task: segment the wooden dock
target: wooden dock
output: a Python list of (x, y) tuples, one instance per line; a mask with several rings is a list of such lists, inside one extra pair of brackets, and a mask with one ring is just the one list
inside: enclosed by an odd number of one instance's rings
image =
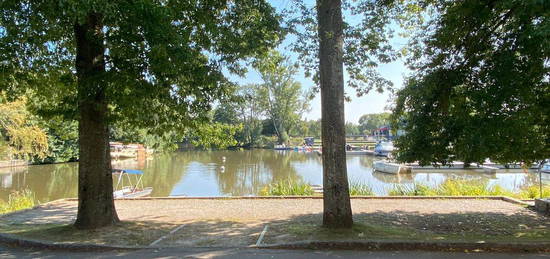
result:
[(24, 160), (9, 160), (7, 161), (0, 161), (0, 168), (6, 168), (19, 167), (23, 167), (28, 166), (28, 162)]
[[(372, 150), (352, 150), (350, 151), (346, 151), (346, 155), (369, 155), (374, 156), (374, 151)], [(313, 152), (315, 152), (320, 156), (322, 155), (322, 151), (320, 150), (316, 150)]]
[(481, 169), (485, 173), (495, 173), (498, 171), (503, 169), (521, 169), (521, 166), (510, 166), (506, 168), (506, 166), (492, 163), (486, 164), (479, 164), (473, 163), (468, 167), (464, 167), (464, 162), (456, 161), (451, 164), (438, 166), (436, 165), (421, 166), (417, 163), (413, 163), (401, 164), (390, 162), (386, 160), (381, 160), (373, 162), (373, 170), (393, 174), (406, 173), (410, 173), (414, 171), (437, 170), (462, 170)]

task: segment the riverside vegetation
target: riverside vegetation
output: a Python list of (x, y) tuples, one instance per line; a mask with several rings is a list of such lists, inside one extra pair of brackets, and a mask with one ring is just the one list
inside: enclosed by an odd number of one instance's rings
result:
[(21, 191), (17, 191), (10, 194), (7, 202), (0, 199), (0, 214), (3, 214), (25, 209), (32, 208), (35, 204), (35, 197), (31, 190), (25, 190)]
[[(313, 189), (311, 185), (302, 181), (298, 180), (289, 179), (280, 180), (274, 183), (266, 185), (260, 192), (260, 196), (309, 196), (315, 194)], [(368, 185), (360, 181), (352, 180), (349, 184), (349, 189), (350, 195), (355, 196), (370, 196), (374, 195), (372, 188)]]
[[(489, 183), (470, 180), (451, 180), (449, 179), (437, 186), (430, 186), (420, 183), (416, 183), (412, 185), (394, 185), (388, 192), (388, 196), (506, 196), (521, 199), (532, 199), (540, 197), (540, 193), (539, 186), (534, 185), (521, 188), (518, 192), (512, 192), (498, 185), (490, 185)], [(261, 196), (302, 196), (315, 195), (311, 185), (302, 181), (289, 179), (284, 179), (271, 184), (266, 185), (260, 193)], [(374, 196), (372, 189), (368, 184), (358, 181), (351, 180), (349, 186), (351, 196)], [(543, 186), (542, 193), (543, 197), (550, 197), (550, 186)]]

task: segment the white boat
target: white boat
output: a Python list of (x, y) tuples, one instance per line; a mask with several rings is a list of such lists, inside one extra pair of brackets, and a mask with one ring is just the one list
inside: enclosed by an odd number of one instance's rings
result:
[(133, 198), (142, 197), (150, 195), (153, 189), (152, 187), (144, 187), (142, 179), (144, 173), (140, 170), (126, 169), (113, 169), (113, 176), (117, 178), (117, 183), (114, 189), (113, 194), (113, 198)]
[(294, 149), (292, 147), (288, 147), (284, 144), (280, 145), (275, 145), (273, 149), (276, 150), (290, 150)]
[(394, 163), (384, 160), (373, 161), (373, 169), (376, 171), (391, 174), (407, 174), (411, 173), (412, 169), (411, 166), (409, 166), (402, 164)]
[(394, 147), (393, 142), (389, 141), (390, 142), (381, 142), (377, 143), (374, 149), (374, 155), (379, 156), (383, 156), (387, 157), (389, 155), (393, 152), (395, 148)]

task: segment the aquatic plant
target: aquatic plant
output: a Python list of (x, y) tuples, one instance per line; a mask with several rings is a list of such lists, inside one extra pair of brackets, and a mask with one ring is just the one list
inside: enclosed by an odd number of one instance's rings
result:
[(0, 214), (2, 214), (29, 208), (32, 208), (35, 204), (34, 194), (30, 190), (26, 189), (21, 191), (17, 191), (10, 194), (7, 202), (0, 200)]
[(438, 195), (445, 196), (511, 196), (513, 193), (505, 189), (498, 185), (491, 186), (486, 182), (482, 181), (470, 180), (447, 180), (437, 187), (437, 191)]
[[(520, 193), (515, 197), (522, 199), (532, 199), (539, 198), (541, 197), (540, 193), (540, 189), (539, 185), (532, 185), (534, 186), (529, 186), (521, 189)], [(542, 197), (550, 197), (550, 186), (543, 186), (542, 191)]]
[(351, 196), (374, 196), (374, 193), (369, 185), (363, 182), (356, 180), (351, 180), (349, 183), (349, 191)]
[(260, 196), (304, 196), (313, 195), (314, 191), (312, 187), (308, 184), (301, 181), (297, 181), (289, 178), (289, 179), (280, 180), (274, 183), (269, 184), (263, 188), (260, 192)]
[(392, 189), (388, 191), (388, 195), (393, 196), (433, 196), (438, 195), (435, 189), (435, 188), (427, 186), (428, 185), (417, 183), (412, 184), (414, 185), (394, 185)]
[(494, 185), (490, 186), (487, 182), (483, 182), (471, 180), (458, 180), (448, 179), (439, 185), (434, 187), (416, 183), (411, 186), (407, 185), (395, 185), (389, 192), (389, 196), (511, 196), (516, 197), (517, 195), (505, 189), (498, 185)]

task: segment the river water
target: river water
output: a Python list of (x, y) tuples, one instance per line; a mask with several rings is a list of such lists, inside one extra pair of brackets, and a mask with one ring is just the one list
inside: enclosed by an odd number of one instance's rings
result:
[[(177, 196), (242, 196), (257, 195), (267, 184), (284, 179), (300, 180), (312, 184), (322, 185), (322, 166), (320, 157), (316, 154), (290, 151), (258, 150), (247, 150), (243, 151), (189, 151), (155, 156), (154, 159), (139, 162), (132, 160), (125, 160), (114, 164), (113, 168), (139, 169), (144, 171), (144, 186), (153, 188), (152, 196), (158, 197)], [(520, 170), (505, 171), (494, 174), (487, 174), (476, 171), (452, 170), (429, 171), (403, 176), (392, 175), (373, 171), (372, 164), (376, 158), (368, 156), (355, 155), (347, 157), (348, 174), (349, 180), (368, 184), (377, 195), (386, 195), (389, 189), (397, 185), (412, 185), (416, 182), (435, 186), (448, 178), (457, 179), (473, 179), (499, 185), (510, 190), (517, 190), (523, 186), (538, 184), (538, 175), (532, 172), (526, 174)], [(9, 193), (29, 188), (40, 202), (47, 202), (57, 199), (77, 196), (77, 162), (51, 165), (37, 165), (26, 168), (4, 169), (0, 173), (0, 199), (7, 200)]]

